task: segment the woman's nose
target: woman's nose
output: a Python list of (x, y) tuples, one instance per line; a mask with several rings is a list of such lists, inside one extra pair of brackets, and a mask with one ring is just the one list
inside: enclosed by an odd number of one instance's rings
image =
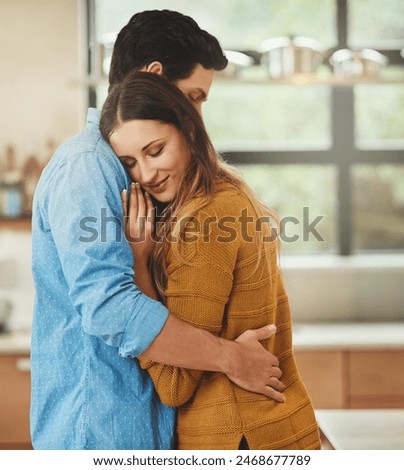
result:
[(153, 167), (154, 166), (149, 163), (138, 164), (138, 173), (137, 182), (138, 182), (142, 185), (146, 185), (152, 183), (157, 175), (157, 169)]

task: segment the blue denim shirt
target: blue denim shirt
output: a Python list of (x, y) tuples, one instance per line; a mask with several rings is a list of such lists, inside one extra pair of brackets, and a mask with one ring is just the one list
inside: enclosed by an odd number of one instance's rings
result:
[(145, 296), (134, 283), (133, 256), (125, 237), (121, 221), (123, 217), (120, 195), (121, 190), (128, 187), (129, 180), (122, 166), (110, 147), (100, 136), (98, 111), (90, 108), (86, 129), (59, 148), (43, 172), (35, 194), (32, 225), (33, 247), (33, 275), (36, 293), (33, 322), (31, 354), (32, 387), (31, 400), (31, 437), (35, 449), (168, 449), (172, 447), (174, 424), (174, 409), (163, 406), (155, 392), (151, 379), (140, 367), (135, 357), (147, 349), (165, 323), (168, 313), (162, 304)]

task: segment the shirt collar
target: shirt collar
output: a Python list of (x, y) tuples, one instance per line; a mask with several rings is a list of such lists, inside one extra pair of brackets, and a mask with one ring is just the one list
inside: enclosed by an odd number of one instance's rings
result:
[(100, 116), (100, 112), (98, 109), (94, 108), (88, 108), (87, 115), (87, 124), (94, 124), (98, 126), (99, 124)]

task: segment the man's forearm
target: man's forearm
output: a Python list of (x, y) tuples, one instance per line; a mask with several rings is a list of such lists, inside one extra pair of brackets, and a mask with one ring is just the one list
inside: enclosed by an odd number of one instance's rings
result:
[(237, 343), (217, 337), (207, 331), (192, 326), (182, 321), (173, 315), (170, 314), (162, 330), (150, 346), (142, 355), (145, 358), (157, 362), (183, 368), (211, 371), (222, 372), (227, 374), (232, 372), (232, 365), (236, 360), (236, 356), (239, 350)]
[(152, 361), (184, 368), (220, 372), (226, 374), (234, 383), (247, 390), (265, 395), (279, 402), (283, 402), (285, 398), (282, 393), (286, 388), (280, 380), (282, 373), (279, 367), (279, 362), (277, 358), (263, 348), (260, 342), (273, 336), (277, 328), (267, 326), (254, 330), (247, 331), (234, 341), (230, 341), (215, 336), (207, 331), (193, 327), (170, 314), (162, 330), (142, 356)]

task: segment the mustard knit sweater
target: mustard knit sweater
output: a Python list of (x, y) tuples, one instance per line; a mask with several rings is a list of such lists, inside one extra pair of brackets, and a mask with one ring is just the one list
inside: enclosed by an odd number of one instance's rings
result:
[(181, 257), (171, 246), (168, 252), (168, 280), (166, 292), (167, 306), (170, 312), (186, 322), (232, 341), (246, 330), (274, 323), (277, 327), (276, 336), (262, 343), (266, 348), (278, 357), (283, 374), (282, 380), (285, 385), (286, 403), (278, 403), (262, 395), (243, 390), (228, 379), (225, 374), (182, 369), (156, 363), (140, 358), (141, 366), (148, 370), (162, 402), (169, 406), (178, 407), (177, 440), (179, 449), (237, 449), (243, 435), (251, 449), (315, 449), (320, 447), (319, 435), (311, 401), (299, 375), (292, 350), (291, 318), (288, 300), (277, 264), (276, 245), (271, 241), (264, 242), (263, 249), (269, 254), (269, 259), (258, 248), (256, 232), (262, 229), (257, 221), (257, 216), (247, 197), (240, 191), (228, 183), (220, 183), (211, 203), (198, 212), (195, 219), (188, 224), (189, 231), (181, 242), (183, 249)]

